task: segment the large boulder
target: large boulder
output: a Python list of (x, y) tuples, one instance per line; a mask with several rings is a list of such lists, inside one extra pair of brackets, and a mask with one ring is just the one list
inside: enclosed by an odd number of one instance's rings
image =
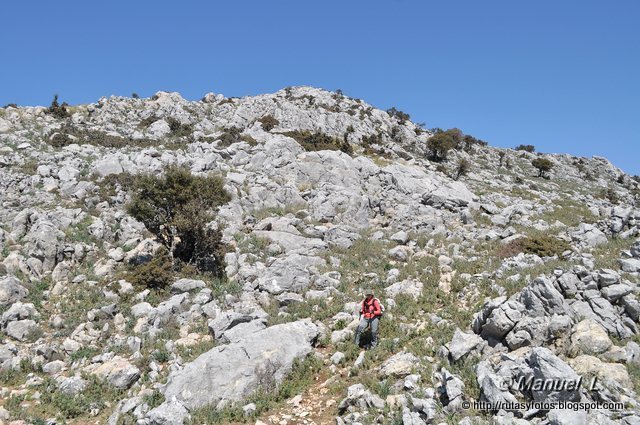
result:
[(311, 283), (314, 272), (317, 273), (317, 268), (325, 265), (325, 261), (321, 258), (314, 256), (309, 256), (297, 254), (292, 254), (285, 257), (278, 258), (270, 264), (267, 270), (258, 279), (258, 285), (260, 289), (275, 295), (285, 292), (299, 292), (307, 288)]
[(453, 361), (456, 361), (460, 359), (483, 344), (483, 340), (475, 334), (462, 332), (459, 328), (457, 328), (451, 341), (446, 345), (449, 351), (449, 353)]
[(135, 366), (131, 364), (125, 359), (118, 356), (116, 356), (110, 360), (103, 363), (95, 369), (92, 373), (105, 380), (110, 385), (119, 389), (127, 389), (137, 381), (140, 376), (140, 370)]
[(600, 354), (605, 352), (612, 346), (612, 342), (609, 337), (605, 329), (593, 320), (586, 319), (578, 323), (574, 328), (571, 337), (571, 348), (575, 353), (584, 354)]
[(24, 299), (28, 294), (28, 290), (22, 286), (20, 280), (13, 276), (8, 276), (0, 280), (0, 307), (5, 307), (10, 305), (17, 301)]
[(209, 405), (219, 409), (228, 404), (242, 400), (260, 388), (280, 383), (290, 371), (294, 360), (306, 357), (312, 350), (312, 344), (319, 335), (318, 327), (309, 321), (303, 320), (270, 327), (251, 334), (244, 339), (237, 340), (227, 345), (215, 347), (181, 369), (173, 372), (169, 376), (164, 392), (166, 400), (178, 400), (189, 410)]
[[(543, 382), (578, 382), (580, 378), (576, 372), (566, 363), (552, 353), (549, 349), (542, 347), (537, 347), (532, 349), (528, 362), (533, 374), (534, 381)], [(570, 389), (568, 388), (545, 388), (541, 389), (532, 389), (532, 395), (535, 401), (541, 401), (556, 402), (563, 401), (580, 401), (580, 395), (579, 388)]]
[(411, 353), (403, 351), (396, 354), (385, 361), (379, 368), (379, 376), (383, 378), (388, 377), (404, 377), (412, 373), (414, 369), (418, 366), (419, 360), (416, 356)]

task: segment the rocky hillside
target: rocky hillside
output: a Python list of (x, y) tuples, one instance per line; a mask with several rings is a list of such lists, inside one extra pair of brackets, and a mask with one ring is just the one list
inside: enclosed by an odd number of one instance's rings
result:
[[(344, 95), (304, 86), (259, 96), (234, 99), (208, 93), (201, 101), (189, 102), (176, 93), (160, 92), (148, 99), (111, 97), (84, 106), (2, 107), (0, 117), (0, 424), (154, 424), (257, 423), (264, 424), (584, 424), (640, 424), (640, 285), (640, 190), (638, 182), (601, 157), (587, 158), (490, 147), (457, 131), (427, 131), (396, 109), (386, 112)], [(179, 217), (190, 224), (197, 217), (208, 217), (207, 226), (187, 236), (166, 222), (146, 222), (132, 200), (156, 195), (149, 209), (169, 201), (157, 186), (173, 165), (195, 177), (218, 176), (228, 196), (215, 205), (201, 201)], [(352, 343), (364, 288), (372, 288), (385, 307), (378, 347), (364, 351)], [(205, 232), (223, 253), (213, 259), (225, 272), (212, 273), (189, 261), (179, 263), (180, 247), (193, 237), (197, 249)], [(580, 380), (578, 388), (522, 387), (522, 380)], [(600, 403), (600, 409), (557, 410), (550, 402)], [(169, 267), (160, 262), (163, 245), (173, 256)], [(144, 178), (156, 185), (136, 192)], [(474, 401), (490, 403), (483, 411)]]

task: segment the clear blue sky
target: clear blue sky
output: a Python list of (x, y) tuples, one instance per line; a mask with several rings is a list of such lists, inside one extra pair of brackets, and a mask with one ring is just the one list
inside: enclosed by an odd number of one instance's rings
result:
[(531, 143), (544, 152), (565, 152), (585, 156), (604, 155), (629, 173), (640, 175), (640, 0), (435, 1), (390, 0), (386, 1), (170, 1), (24, 1), (4, 2), (0, 16), (0, 104), (48, 105), (54, 92), (70, 104), (96, 101), (102, 95), (150, 95), (159, 90), (179, 91), (187, 99), (198, 99), (208, 91), (238, 96), (272, 92), (289, 85), (309, 85), (342, 91), (385, 109), (394, 106), (409, 113), (414, 121), (445, 128), (456, 126), (494, 145), (507, 147)]

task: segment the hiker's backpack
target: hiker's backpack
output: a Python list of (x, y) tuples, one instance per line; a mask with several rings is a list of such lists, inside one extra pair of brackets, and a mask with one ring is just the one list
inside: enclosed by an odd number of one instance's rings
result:
[(383, 303), (381, 303), (379, 299), (375, 298), (373, 299), (379, 302), (378, 303), (380, 307), (381, 313), (379, 317), (383, 317), (385, 311), (385, 307)]

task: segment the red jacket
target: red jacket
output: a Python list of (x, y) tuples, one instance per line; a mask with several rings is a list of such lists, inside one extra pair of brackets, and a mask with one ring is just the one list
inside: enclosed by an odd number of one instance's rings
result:
[(366, 299), (363, 300), (360, 312), (364, 318), (369, 319), (380, 316), (382, 312), (380, 306), (379, 302), (374, 296), (368, 303)]

